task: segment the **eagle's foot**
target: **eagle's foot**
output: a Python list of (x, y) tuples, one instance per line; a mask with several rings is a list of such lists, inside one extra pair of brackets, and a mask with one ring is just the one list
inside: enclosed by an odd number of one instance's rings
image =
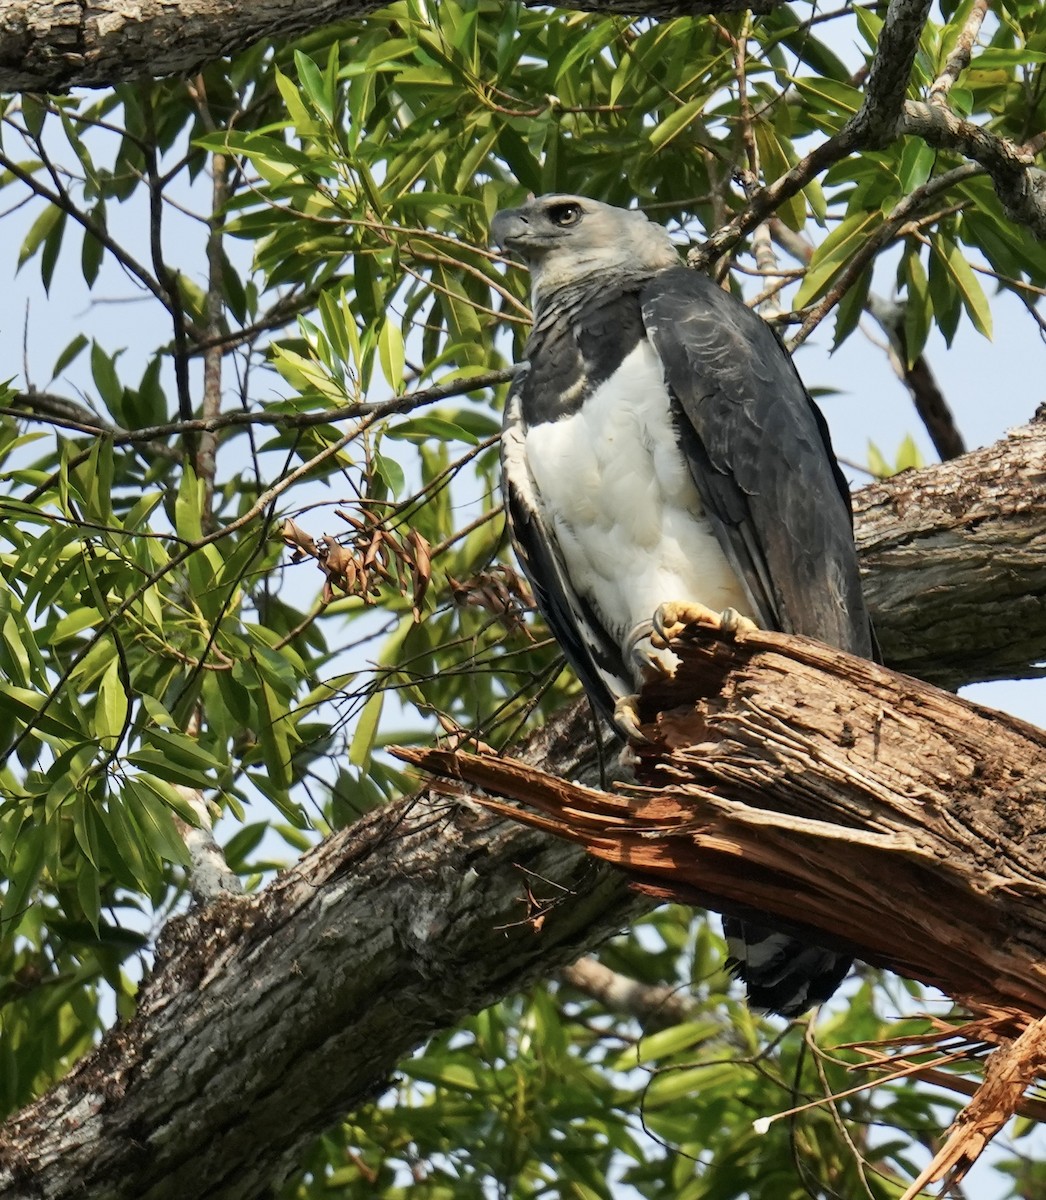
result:
[(695, 625), (710, 627), (732, 636), (749, 633), (759, 629), (756, 624), (733, 608), (728, 608), (719, 612), (696, 602), (676, 601), (661, 604), (654, 614), (652, 622), (653, 631), (651, 639), (655, 646), (665, 647), (688, 628)]
[(637, 693), (621, 697), (616, 701), (614, 709), (614, 724), (629, 742), (651, 743), (651, 739), (641, 731), (639, 718), (638, 705), (639, 697)]

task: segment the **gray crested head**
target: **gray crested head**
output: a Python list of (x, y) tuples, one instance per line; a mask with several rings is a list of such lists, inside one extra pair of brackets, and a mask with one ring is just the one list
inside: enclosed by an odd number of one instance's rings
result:
[(586, 197), (553, 193), (531, 199), (519, 208), (499, 211), (490, 226), (493, 243), (520, 256), (531, 270), (534, 305), (538, 307), (542, 298), (563, 288), (605, 279), (609, 282), (648, 275), (679, 264), (678, 253), (666, 230), (638, 211), (622, 209)]

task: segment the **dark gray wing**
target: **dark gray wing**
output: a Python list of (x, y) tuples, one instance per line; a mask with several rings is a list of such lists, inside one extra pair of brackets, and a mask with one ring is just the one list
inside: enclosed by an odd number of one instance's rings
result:
[[(647, 332), (664, 365), (681, 444), (708, 517), (729, 560), (746, 587), (761, 625), (807, 635), (861, 655), (874, 656), (874, 640), (862, 596), (853, 538), (849, 491), (832, 452), (827, 426), (779, 340), (762, 319), (704, 275), (680, 267), (657, 275), (644, 289), (640, 298)], [(724, 917), (732, 970), (747, 982), (750, 1004), (793, 1017), (831, 996), (850, 967), (850, 958), (758, 922)]]
[(525, 430), (520, 411), (520, 398), (527, 367), (515, 378), (507, 401), (501, 445), (502, 483), (506, 514), (516, 553), (535, 594), (538, 607), (593, 704), (612, 723), (616, 699), (633, 691), (619, 649), (603, 628), (590, 606), (572, 587), (562, 560), (555, 535), (545, 522), (525, 456)]
[(860, 655), (871, 656), (872, 639), (858, 574), (848, 490), (832, 452), (826, 423), (805, 389), (786, 351), (765, 321), (702, 274), (682, 267), (659, 273), (644, 287), (640, 297), (646, 330), (661, 359), (679, 427), (680, 442), (709, 519), (731, 563), (745, 585), (760, 623), (768, 628), (808, 635)]

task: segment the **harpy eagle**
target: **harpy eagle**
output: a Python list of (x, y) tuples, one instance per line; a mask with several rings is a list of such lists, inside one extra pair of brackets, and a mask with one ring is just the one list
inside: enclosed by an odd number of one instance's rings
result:
[[(873, 654), (873, 639), (859, 581), (848, 489), (832, 452), (827, 427), (779, 340), (762, 319), (700, 272), (683, 267), (666, 230), (643, 215), (575, 195), (546, 195), (494, 216), (492, 240), (523, 259), (531, 272), (534, 321), (525, 361), (509, 392), (502, 445), (503, 484), (512, 538), (540, 609), (596, 708), (628, 736), (637, 733), (633, 698), (645, 672), (663, 662), (664, 633), (708, 609), (733, 621), (807, 635), (864, 657)], [(732, 959), (754, 1005), (794, 1016), (831, 995), (850, 966), (847, 958), (747, 921), (724, 919)]]

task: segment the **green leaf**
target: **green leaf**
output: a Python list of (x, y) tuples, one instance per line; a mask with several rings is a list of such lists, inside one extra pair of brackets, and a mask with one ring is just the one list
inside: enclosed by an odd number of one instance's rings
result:
[(94, 728), (95, 733), (104, 750), (111, 752), (115, 750), (118, 740), (123, 733), (129, 710), (128, 695), (121, 677), (119, 660), (114, 658), (107, 668), (99, 685), (95, 707)]
[(299, 50), (294, 50), (294, 59), (303, 91), (315, 108), (321, 112), (328, 122), (333, 122), (334, 112), (333, 98), (328, 92), (324, 74), (313, 60)]
[(937, 159), (937, 151), (919, 138), (905, 138), (898, 171), (898, 177), (902, 191), (907, 194), (913, 192), (927, 182), (931, 175)]
[(858, 278), (846, 291), (836, 310), (836, 320), (833, 335), (833, 350), (837, 349), (857, 326), (864, 310), (872, 280), (873, 269), (871, 264), (863, 270)]
[(44, 866), (46, 855), (45, 827), (41, 824), (27, 824), (21, 828), (12, 859), (7, 868), (7, 883), (0, 908), (0, 922), (6, 929), (15, 925), (24, 914)]
[(350, 745), (349, 760), (352, 765), (361, 768), (365, 767), (369, 761), (375, 742), (384, 702), (384, 691), (375, 691), (367, 700), (360, 714)]
[(104, 822), (104, 828), (118, 857), (118, 861), (139, 889), (148, 893), (159, 882), (160, 868), (159, 858), (152, 850), (129, 809), (126, 796), (122, 792), (109, 794), (107, 817)]
[(461, 441), (475, 446), (480, 440), (474, 433), (451, 421), (435, 415), (415, 418), (410, 418), (389, 426), (384, 435), (391, 439), (406, 440), (419, 444), (423, 444), (431, 439), (442, 441)]
[(154, 853), (167, 861), (186, 866), (190, 864), (190, 856), (184, 841), (176, 826), (169, 807), (146, 776), (127, 780), (124, 786), (124, 797), (139, 829), (147, 840)]
[(98, 935), (101, 910), (100, 877), (98, 871), (91, 861), (82, 857), (76, 863), (76, 890), (77, 900), (85, 917), (97, 936)]
[(907, 356), (907, 366), (911, 367), (924, 350), (933, 322), (933, 309), (927, 275), (918, 252), (913, 250), (905, 254), (903, 265), (906, 299), (904, 310), (904, 331)]
[(645, 1034), (638, 1043), (623, 1050), (608, 1064), (612, 1070), (627, 1071), (635, 1067), (660, 1060), (692, 1049), (719, 1035), (721, 1027), (717, 1021), (696, 1021), (680, 1023), (652, 1034)]
[(943, 234), (933, 233), (930, 242), (931, 248), (928, 279), (929, 291), (938, 328), (950, 347), (956, 331), (962, 310), (962, 299), (954, 275), (949, 266), (948, 251)]
[(190, 465), (186, 464), (183, 470), (175, 503), (175, 529), (179, 536), (186, 541), (191, 542), (199, 541), (203, 535), (202, 527), (201, 484)]
[(77, 333), (60, 354), (56, 360), (52, 372), (52, 379), (56, 378), (60, 373), (74, 361), (88, 344), (89, 340), (83, 333)]
[(977, 52), (971, 64), (971, 71), (1010, 70), (1019, 66), (1046, 63), (1046, 52), (1022, 47), (1010, 49), (1001, 47), (989, 46)]
[[(768, 183), (780, 178), (790, 170), (792, 163), (773, 126), (765, 121), (755, 121), (753, 127), (763, 176)], [(788, 227), (797, 232), (802, 230), (806, 222), (806, 206), (804, 194), (800, 192), (779, 204), (777, 214)]]
[(887, 478), (894, 472), (875, 443), (869, 440), (867, 449), (868, 459), (868, 470), (874, 477), (882, 479)]
[(291, 752), (288, 731), (289, 712), (278, 698), (276, 693), (268, 683), (263, 681), (258, 697), (262, 708), (262, 717), (257, 732), (265, 764), (272, 782), (278, 788), (282, 790), (290, 786), (291, 778), (290, 772)]
[(205, 789), (214, 786), (215, 781), (203, 767), (169, 759), (161, 751), (146, 748), (136, 750), (126, 755), (125, 761), (128, 765), (173, 784), (177, 784), (195, 789)]
[(173, 760), (203, 771), (220, 770), (223, 764), (194, 738), (178, 732), (171, 732), (156, 728), (147, 728), (142, 735), (143, 743), (158, 749)]
[(30, 689), (8, 685), (0, 689), (0, 711), (7, 711), (18, 719), (31, 725), (38, 733), (79, 744), (83, 739), (83, 733), (79, 727), (66, 718), (60, 703), (51, 702), (45, 711), (46, 697)]
[(403, 335), (398, 322), (389, 314), (383, 323), (378, 338), (379, 359), (383, 375), (395, 394), (401, 394), (404, 388), (405, 353)]
[(122, 406), (123, 396), (123, 387), (115, 368), (115, 358), (108, 355), (96, 341), (91, 343), (91, 365), (92, 377), (100, 397), (108, 409), (120, 422), (123, 418)]
[(651, 150), (658, 152), (663, 150), (677, 137), (687, 129), (703, 110), (707, 99), (703, 98), (689, 100), (676, 109), (654, 126), (648, 135), (648, 139)]
[(922, 455), (913, 437), (909, 433), (901, 442), (896, 459), (895, 472), (900, 472), (905, 470), (921, 468), (924, 464)]
[(871, 212), (859, 211), (851, 214), (833, 230), (815, 250), (802, 283), (793, 302), (796, 308), (803, 308), (826, 292), (837, 276), (845, 267), (858, 248), (864, 245), (869, 235), (881, 224), (882, 214), (877, 210)]
[(941, 238), (940, 242), (947, 268), (955, 281), (964, 307), (973, 324), (981, 334), (990, 340), (992, 336), (992, 316), (989, 302), (975, 274), (963, 254), (958, 244), (949, 239)]
[(17, 265), (18, 269), (35, 254), (54, 230), (64, 229), (65, 213), (58, 207), (49, 205), (44, 208), (34, 221), (22, 242), (18, 256)]
[(403, 494), (406, 484), (406, 479), (404, 471), (396, 461), (376, 451), (373, 454), (373, 461), (374, 469), (385, 483), (392, 497), (398, 497)]
[[(298, 133), (303, 136), (321, 136), (321, 128), (302, 100), (298, 90), (293, 81), (277, 68), (274, 74), (276, 85), (285, 104), (289, 115)], [(254, 158), (255, 165), (261, 169), (262, 159)]]

